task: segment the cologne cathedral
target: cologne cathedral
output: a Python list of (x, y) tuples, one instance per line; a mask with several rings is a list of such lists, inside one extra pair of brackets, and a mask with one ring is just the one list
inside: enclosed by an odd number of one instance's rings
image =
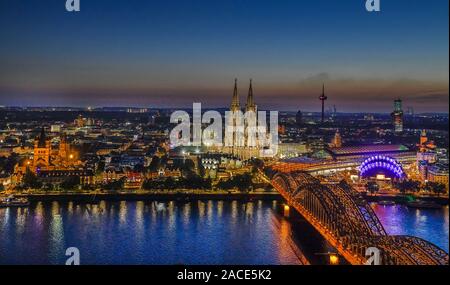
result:
[[(259, 157), (261, 146), (258, 139), (258, 133), (255, 131), (258, 124), (257, 115), (257, 107), (254, 101), (253, 92), (252, 79), (250, 83), (245, 108), (243, 111), (241, 108), (237, 85), (237, 78), (235, 82), (232, 100), (229, 115), (226, 119), (225, 134), (225, 145), (222, 152), (231, 154), (243, 160), (247, 160), (255, 157)], [(252, 126), (255, 130), (251, 130)]]

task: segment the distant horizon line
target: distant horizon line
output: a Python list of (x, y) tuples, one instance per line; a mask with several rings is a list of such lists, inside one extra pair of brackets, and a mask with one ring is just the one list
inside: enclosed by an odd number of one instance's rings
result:
[[(77, 109), (75, 110), (65, 110), (68, 111), (98, 111), (101, 109), (133, 109), (138, 110), (138, 109), (159, 110), (185, 110), (192, 109), (192, 107), (147, 107), (125, 106), (101, 106), (95, 107), (89, 106), (85, 107), (75, 106), (16, 106), (0, 105), (0, 110), (5, 109), (28, 109), (32, 108), (39, 109)], [(336, 114), (390, 114), (392, 111), (373, 112), (367, 111), (337, 111)], [(260, 109), (263, 111), (293, 112), (301, 111), (303, 113), (316, 113), (320, 114), (321, 113), (320, 109), (319, 111), (302, 110), (301, 109), (295, 110), (280, 110)], [(413, 115), (430, 114), (440, 114), (449, 115), (449, 112), (441, 112), (431, 111), (429, 112), (421, 112), (413, 113)], [(229, 109), (231, 107), (228, 106), (224, 107), (202, 107), (203, 110), (225, 109)], [(410, 115), (412, 114), (407, 114), (404, 109), (404, 115)], [(63, 110), (52, 110), (55, 111), (65, 111)], [(333, 112), (326, 111), (326, 113), (331, 113)]]

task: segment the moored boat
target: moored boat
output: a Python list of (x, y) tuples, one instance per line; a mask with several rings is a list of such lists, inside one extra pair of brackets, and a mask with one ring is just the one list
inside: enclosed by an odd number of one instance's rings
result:
[(393, 201), (384, 200), (377, 203), (380, 204), (378, 205), (389, 206), (397, 204)]
[(18, 198), (12, 195), (9, 196), (4, 198), (1, 198), (0, 201), (0, 208), (11, 207), (26, 207), (30, 204), (28, 199), (26, 198)]
[(414, 208), (433, 209), (440, 209), (442, 206), (434, 202), (430, 201), (417, 200), (415, 201), (411, 201), (406, 203), (407, 206), (410, 207)]

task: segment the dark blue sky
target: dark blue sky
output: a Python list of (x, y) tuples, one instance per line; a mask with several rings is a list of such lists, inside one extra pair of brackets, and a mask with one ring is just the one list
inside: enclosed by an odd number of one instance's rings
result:
[(249, 77), (254, 79), (256, 101), (263, 108), (316, 110), (319, 103), (317, 99), (322, 81), (326, 84), (330, 105), (335, 104), (341, 111), (390, 111), (394, 97), (401, 97), (405, 103), (419, 111), (449, 111), (443, 103), (448, 102), (448, 0), (381, 0), (382, 13), (367, 13), (364, 0), (337, 1), (333, 0), (194, 0), (190, 1), (116, 0), (81, 0), (81, 13), (69, 13), (65, 11), (65, 0), (0, 0), (0, 105), (149, 106), (189, 106), (194, 101), (199, 101), (208, 106), (229, 106), (234, 77), (239, 78), (241, 98), (244, 102)]

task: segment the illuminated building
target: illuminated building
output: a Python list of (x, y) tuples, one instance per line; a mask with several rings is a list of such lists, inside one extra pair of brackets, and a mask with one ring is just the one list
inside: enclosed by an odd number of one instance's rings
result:
[[(235, 82), (231, 106), (230, 109), (230, 115), (226, 124), (227, 127), (233, 128), (233, 132), (230, 134), (227, 133), (225, 137), (227, 146), (222, 147), (222, 152), (232, 154), (244, 160), (259, 156), (260, 151), (260, 147), (258, 144), (258, 134), (255, 134), (255, 136), (249, 137), (249, 126), (253, 124), (249, 123), (250, 118), (242, 118), (237, 114), (242, 111), (240, 105), (237, 87), (237, 78)], [(253, 112), (256, 117), (257, 111), (257, 107), (254, 101), (253, 92), (252, 81), (251, 79), (245, 108), (245, 112)], [(243, 125), (244, 135), (239, 134), (239, 128)], [(258, 124), (256, 120), (254, 124)]]
[(279, 134), (284, 135), (286, 134), (286, 126), (282, 124), (279, 124), (278, 128), (278, 132)]
[(127, 113), (147, 113), (148, 111), (148, 109), (146, 108), (129, 108), (125, 111), (127, 111)]
[(51, 132), (53, 133), (57, 133), (61, 132), (61, 125), (57, 124), (53, 125), (51, 125)]
[(332, 148), (328, 150), (334, 160), (340, 161), (341, 160), (352, 160), (361, 161), (371, 156), (376, 155), (382, 155), (389, 156), (401, 161), (405, 159), (408, 160), (415, 160), (415, 153), (413, 152), (407, 147), (403, 145), (365, 145), (361, 146), (352, 146), (336, 148)]
[(308, 146), (304, 143), (282, 143), (278, 145), (278, 148), (277, 157), (282, 159), (287, 158), (297, 157), (300, 155), (305, 154), (309, 152)]
[(82, 166), (82, 162), (78, 160), (78, 153), (72, 149), (65, 135), (60, 136), (59, 148), (52, 148), (51, 138), (46, 135), (44, 128), (42, 128), (39, 136), (34, 139), (33, 159), (22, 162), (22, 165), (18, 164), (15, 166), (14, 173), (14, 179), (15, 183), (19, 183), (28, 168), (37, 174), (37, 175), (43, 182), (50, 183), (54, 183), (61, 182), (68, 177), (75, 176), (79, 177), (81, 183), (93, 183), (93, 173), (83, 169)]
[(427, 134), (425, 130), (422, 130), (418, 147), (419, 147), (419, 151), (422, 152), (435, 151), (436, 147), (434, 141), (428, 140)]
[(82, 117), (81, 113), (75, 120), (74, 122), (75, 126), (79, 127), (80, 128), (85, 126), (86, 120)]
[(49, 138), (46, 137), (45, 132), (43, 127), (41, 130), (40, 136), (36, 138), (34, 142), (33, 159), (33, 167), (36, 168), (44, 168), (49, 167), (50, 163), (51, 142)]
[[(340, 171), (354, 171), (358, 170), (364, 161), (372, 157), (388, 157), (393, 159), (397, 164), (401, 164), (402, 167), (412, 165), (416, 159), (416, 153), (411, 151), (405, 145), (368, 145), (364, 146), (356, 146), (336, 148), (331, 148), (320, 151), (327, 154), (329, 156), (317, 159), (306, 157), (300, 157), (281, 160), (273, 164), (272, 168), (275, 170), (284, 172), (301, 171), (305, 171), (313, 175), (331, 175)], [(382, 161), (378, 162), (382, 164)]]
[(13, 148), (9, 147), (0, 147), (0, 157), (9, 157), (13, 152)]
[(63, 165), (66, 166), (71, 165), (75, 158), (75, 152), (72, 152), (71, 149), (70, 145), (67, 141), (67, 137), (63, 134), (60, 138), (60, 141), (58, 151), (57, 158), (59, 161), (59, 165)]
[(424, 161), (425, 161), (428, 163), (435, 163), (437, 160), (437, 153), (434, 151), (421, 151), (417, 152), (417, 162)]
[(130, 172), (126, 172), (126, 179), (124, 183), (124, 188), (127, 189), (140, 189), (144, 180), (144, 177), (142, 173), (133, 171), (128, 171)]
[(449, 166), (444, 164), (437, 163), (428, 167), (428, 173), (427, 180), (431, 182), (440, 183), (445, 185), (447, 192), (449, 188)]
[(340, 134), (339, 130), (337, 130), (333, 139), (332, 146), (333, 147), (337, 148), (341, 148), (342, 146), (342, 138)]
[[(226, 127), (230, 127), (233, 128), (233, 132), (225, 137), (226, 142), (226, 146), (224, 147), (224, 151), (230, 153), (234, 153), (235, 146), (239, 145), (242, 143), (238, 143), (238, 134), (236, 130), (236, 126), (241, 126), (241, 117), (237, 115), (237, 116), (230, 115), (227, 122), (226, 123)], [(234, 89), (233, 91), (232, 102), (230, 108), (230, 114), (232, 114), (237, 113), (241, 111), (239, 98), (237, 86), (237, 79), (235, 79)]]
[(428, 163), (425, 161), (419, 161), (417, 165), (418, 165), (418, 170), (421, 181), (427, 181), (428, 175)]
[(394, 101), (394, 110), (391, 115), (392, 115), (393, 118), (394, 130), (395, 133), (399, 133), (403, 132), (403, 119), (402, 100), (400, 99), (398, 99)]
[(430, 179), (430, 171), (433, 167), (433, 169), (431, 176), (436, 180), (441, 180), (439, 168), (433, 166), (438, 162), (437, 156), (436, 147), (433, 141), (429, 141), (425, 130), (424, 129), (421, 133), (419, 142), (418, 146), (417, 159), (416, 158), (417, 164), (417, 169), (419, 173), (422, 182), (429, 181)]
[(206, 178), (210, 178), (215, 179), (223, 175), (224, 172), (235, 171), (243, 167), (241, 159), (225, 154), (203, 154), (200, 160), (203, 171), (204, 172), (203, 177)]
[(366, 178), (377, 177), (377, 179), (380, 178), (388, 177), (392, 178), (401, 179), (405, 177), (405, 174), (402, 167), (400, 163), (399, 163), (394, 159), (390, 157), (381, 155), (375, 155), (368, 158), (360, 165), (359, 169), (361, 177)]
[(81, 185), (92, 184), (94, 183), (94, 174), (92, 170), (88, 169), (87, 170), (83, 169), (66, 169), (62, 170), (43, 170), (39, 172), (39, 178), (42, 182), (52, 184), (58, 184), (64, 181), (69, 177), (77, 177)]
[(424, 130), (422, 130), (420, 138), (420, 146), (426, 145), (425, 144), (428, 140), (426, 133), (426, 131)]
[(368, 114), (364, 116), (364, 120), (369, 121), (374, 121), (374, 115), (372, 114)]
[(152, 180), (156, 179), (165, 178), (172, 177), (170, 178), (178, 179), (182, 177), (182, 172), (180, 169), (168, 167), (164, 167), (166, 168), (161, 168), (156, 171), (153, 171), (146, 173), (145, 177), (148, 179)]
[(434, 163), (437, 161), (437, 157), (436, 146), (433, 141), (428, 140), (428, 138), (425, 130), (422, 130), (418, 146), (417, 158), (417, 162), (424, 161), (425, 161), (430, 164)]

